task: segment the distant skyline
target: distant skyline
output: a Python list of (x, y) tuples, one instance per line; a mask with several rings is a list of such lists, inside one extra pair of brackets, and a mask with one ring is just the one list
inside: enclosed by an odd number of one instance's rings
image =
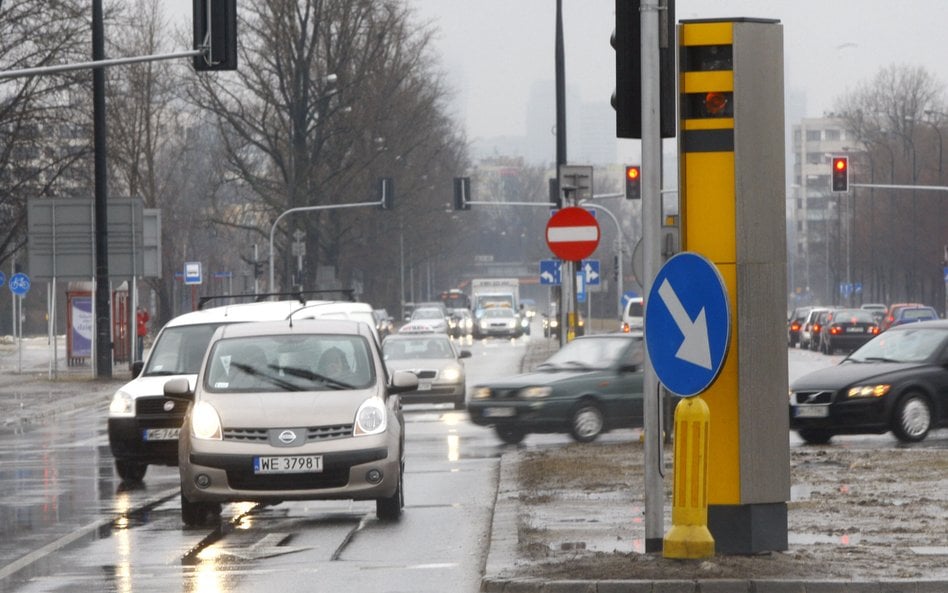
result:
[[(944, 85), (948, 85), (948, 49), (943, 30), (948, 18), (948, 0), (913, 0), (899, 4), (886, 0), (745, 0), (676, 0), (676, 19), (753, 17), (778, 19), (784, 28), (785, 88), (796, 104), (805, 95), (805, 112), (795, 116), (818, 117), (832, 110), (838, 97), (892, 64), (924, 67)], [(439, 29), (433, 46), (452, 93), (451, 110), (463, 123), (469, 139), (475, 142), (502, 136), (527, 136), (530, 119), (537, 119), (529, 99), (534, 83), (554, 80), (554, 46), (555, 0), (406, 0), (415, 11), (419, 23), (428, 23)], [(566, 82), (582, 103), (608, 105), (614, 86), (614, 52), (608, 42), (614, 26), (614, 0), (563, 0)], [(163, 0), (169, 17), (176, 22), (190, 22), (191, 0)]]

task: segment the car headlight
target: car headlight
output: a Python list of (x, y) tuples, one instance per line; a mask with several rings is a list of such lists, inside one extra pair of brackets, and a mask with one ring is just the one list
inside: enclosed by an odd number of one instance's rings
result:
[(849, 398), (860, 398), (881, 397), (887, 394), (891, 390), (891, 385), (887, 384), (879, 384), (875, 385), (870, 385), (854, 386), (849, 389), (847, 394)]
[(482, 329), (486, 329), (488, 326), (488, 322), (485, 320), (481, 320), (480, 322), (480, 326)]
[(110, 416), (117, 417), (130, 417), (134, 416), (134, 400), (131, 395), (119, 389), (115, 394), (110, 404), (109, 411)]
[(197, 403), (192, 411), (191, 420), (191, 430), (192, 434), (195, 438), (207, 440), (222, 440), (222, 435), (221, 424), (219, 416), (215, 409), (210, 403), (202, 401)]
[(520, 390), (520, 395), (525, 398), (541, 398), (549, 396), (553, 391), (551, 387), (547, 386), (532, 386)]
[(456, 382), (460, 377), (460, 370), (456, 368), (448, 368), (443, 370), (440, 374), (440, 379), (450, 382)]
[(491, 388), (487, 387), (476, 387), (472, 393), (472, 399), (489, 399), (491, 396)]
[(364, 401), (356, 413), (355, 424), (353, 432), (354, 436), (360, 436), (378, 434), (384, 432), (387, 426), (387, 415), (385, 405), (381, 399), (373, 397)]

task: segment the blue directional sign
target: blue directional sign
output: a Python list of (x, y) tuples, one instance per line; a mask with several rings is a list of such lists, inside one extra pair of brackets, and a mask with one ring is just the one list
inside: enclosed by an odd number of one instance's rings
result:
[(577, 302), (581, 303), (585, 303), (587, 294), (586, 288), (585, 275), (582, 271), (577, 271), (576, 276), (576, 286), (575, 286)]
[(25, 274), (21, 273), (17, 273), (10, 278), (9, 285), (10, 290), (14, 295), (22, 297), (29, 291), (31, 284), (29, 277)]
[(4, 286), (2, 285), (6, 282), (6, 278), (3, 272), (0, 272), (0, 286)]
[(600, 260), (582, 260), (582, 269), (586, 286), (587, 285), (600, 285)]
[(561, 260), (549, 259), (547, 260), (540, 260), (540, 285), (561, 285)]
[(689, 252), (682, 252), (674, 256), (663, 265), (656, 276), (646, 301), (645, 320), (645, 339), (649, 357), (659, 380), (669, 391), (684, 397), (697, 395), (709, 387), (717, 377), (723, 365), (727, 352), (730, 335), (731, 319), (727, 290), (718, 269), (703, 256)]

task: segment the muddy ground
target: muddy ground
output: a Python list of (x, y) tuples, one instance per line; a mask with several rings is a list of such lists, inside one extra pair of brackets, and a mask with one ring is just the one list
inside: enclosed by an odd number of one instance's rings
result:
[[(791, 499), (788, 503), (788, 550), (747, 556), (716, 556), (700, 560), (675, 560), (644, 552), (643, 446), (639, 443), (568, 445), (560, 449), (514, 453), (519, 486), (518, 560), (513, 576), (573, 579), (694, 579), (698, 578), (891, 580), (896, 579), (948, 579), (948, 450), (907, 448), (880, 450), (861, 450), (835, 446), (792, 448), (791, 453)], [(665, 526), (670, 528), (671, 456), (667, 456)]]

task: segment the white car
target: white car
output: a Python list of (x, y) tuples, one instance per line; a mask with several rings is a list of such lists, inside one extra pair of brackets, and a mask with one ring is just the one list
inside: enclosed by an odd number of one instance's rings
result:
[(450, 338), (444, 334), (432, 332), (415, 332), (411, 333), (392, 334), (384, 339), (382, 346), (383, 357), (390, 372), (401, 370), (412, 372), (418, 379), (417, 390), (400, 393), (402, 403), (453, 403), (456, 410), (465, 408), (466, 390), (465, 368), (460, 359), (472, 357), (469, 350), (458, 350)]

